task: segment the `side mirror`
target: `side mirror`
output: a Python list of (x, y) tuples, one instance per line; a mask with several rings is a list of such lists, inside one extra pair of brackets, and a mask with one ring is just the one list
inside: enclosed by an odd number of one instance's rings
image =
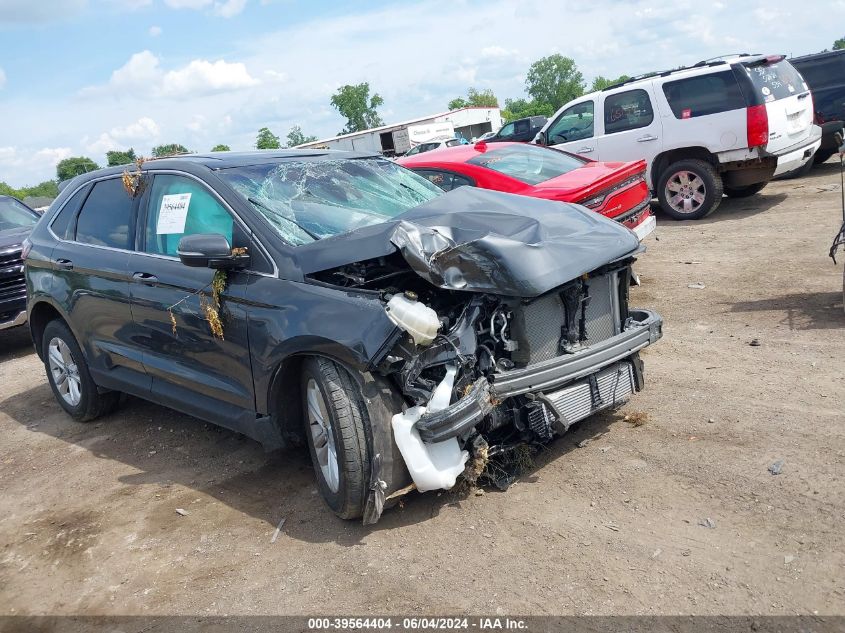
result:
[(177, 251), (181, 262), (185, 265), (191, 267), (200, 267), (216, 269), (233, 269), (245, 267), (249, 262), (249, 256), (244, 254), (240, 255), (233, 255), (231, 246), (226, 238), (220, 234), (194, 234), (185, 236), (180, 239)]
[(546, 133), (540, 130), (536, 135), (533, 142), (536, 144), (545, 146), (548, 144), (547, 141)]

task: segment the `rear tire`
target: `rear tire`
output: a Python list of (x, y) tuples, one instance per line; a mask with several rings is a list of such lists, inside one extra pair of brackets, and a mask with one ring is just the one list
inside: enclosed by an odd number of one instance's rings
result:
[(303, 362), (302, 379), (303, 409), (306, 427), (305, 433), (320, 492), (329, 507), (342, 519), (353, 519), (362, 516), (365, 504), (370, 466), (367, 431), (367, 410), (359, 386), (343, 367), (327, 359), (315, 357)]
[(657, 194), (662, 210), (671, 217), (678, 220), (696, 220), (704, 218), (716, 210), (722, 200), (723, 188), (722, 179), (711, 164), (703, 160), (695, 159), (684, 159), (671, 164), (662, 172), (657, 184)]
[(45, 327), (42, 339), (42, 346), (45, 368), (49, 384), (58, 403), (71, 417), (80, 422), (89, 422), (112, 411), (117, 406), (120, 396), (119, 392), (110, 392), (100, 393), (90, 374), (85, 358), (75, 338), (66, 324), (59, 320), (53, 320)]
[(814, 165), (818, 165), (823, 163), (830, 159), (836, 152), (835, 150), (829, 150), (818, 150), (811, 161)]
[(768, 184), (768, 180), (764, 182), (742, 187), (733, 187), (725, 185), (723, 188), (724, 194), (730, 198), (744, 198), (752, 196), (756, 194), (764, 188)]

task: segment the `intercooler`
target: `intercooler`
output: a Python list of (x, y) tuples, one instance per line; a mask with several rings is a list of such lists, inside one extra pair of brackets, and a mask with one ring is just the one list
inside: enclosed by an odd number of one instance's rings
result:
[(510, 355), (514, 362), (523, 366), (545, 361), (565, 353), (566, 349), (567, 313), (567, 302), (570, 306), (570, 327), (576, 328), (580, 344), (587, 345), (608, 339), (621, 332), (618, 286), (619, 275), (617, 270), (603, 275), (576, 282), (577, 287), (569, 289), (572, 293), (577, 290), (577, 302), (566, 301), (566, 289), (553, 291), (515, 309), (511, 323), (511, 333), (519, 348)]

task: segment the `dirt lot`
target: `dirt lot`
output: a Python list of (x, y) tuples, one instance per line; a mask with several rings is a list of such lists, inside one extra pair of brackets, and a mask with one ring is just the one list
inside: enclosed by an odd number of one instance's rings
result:
[[(802, 180), (774, 183), (750, 200), (727, 200), (711, 219), (690, 224), (663, 220), (638, 266), (644, 285), (633, 292), (634, 304), (657, 309), (665, 318), (665, 338), (645, 353), (647, 387), (618, 413), (596, 417), (552, 444), (513, 488), (479, 495), (415, 494), (372, 529), (334, 518), (318, 498), (306, 454), (265, 454), (255, 442), (139, 400), (128, 400), (115, 415), (88, 425), (73, 423), (55, 404), (25, 332), (0, 333), (0, 613), (179, 614), (473, 613), (566, 614), (744, 614), (845, 613), (845, 316), (842, 304), (842, 265), (834, 267), (826, 253), (840, 221), (838, 164), (829, 163)], [(647, 413), (647, 423), (636, 428), (622, 418), (635, 410)], [(270, 539), (280, 518), (287, 519), (275, 544)], [(782, 459), (783, 472), (774, 477), (767, 468)]]

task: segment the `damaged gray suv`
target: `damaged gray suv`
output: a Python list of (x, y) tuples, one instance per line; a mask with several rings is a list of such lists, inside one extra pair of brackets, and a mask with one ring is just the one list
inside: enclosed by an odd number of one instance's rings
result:
[(617, 405), (643, 386), (643, 368), (637, 352), (660, 338), (662, 321), (656, 313), (627, 306), (632, 262), (641, 249), (636, 234), (579, 206), (465, 187), (446, 193), (410, 171), (370, 154), (302, 150), (181, 156), (83, 174), (68, 185), (32, 233), (25, 247), (29, 326), (58, 403), (78, 421), (89, 421), (115, 408), (120, 391), (145, 398), (248, 435), (273, 449), (303, 441), (308, 445), (322, 496), (338, 516), (376, 522), (386, 503), (415, 487), (421, 491), (453, 487), (471, 458), (547, 441), (596, 411)]

